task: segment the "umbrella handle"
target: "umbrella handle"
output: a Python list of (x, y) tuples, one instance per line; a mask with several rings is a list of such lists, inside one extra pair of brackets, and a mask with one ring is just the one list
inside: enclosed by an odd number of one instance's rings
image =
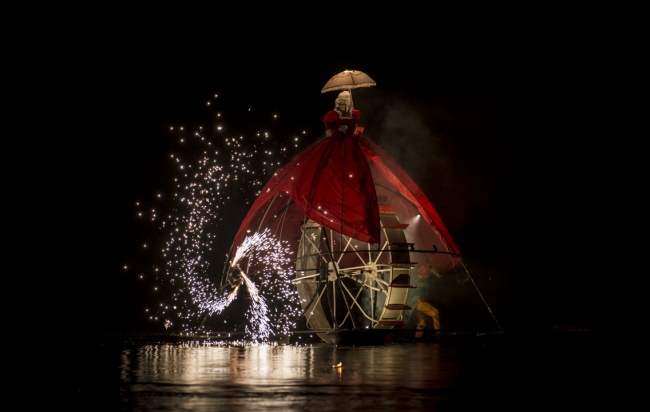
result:
[(354, 107), (352, 95), (351, 88), (348, 88), (348, 89), (350, 96), (350, 105), (351, 103), (350, 114), (353, 109), (354, 111)]

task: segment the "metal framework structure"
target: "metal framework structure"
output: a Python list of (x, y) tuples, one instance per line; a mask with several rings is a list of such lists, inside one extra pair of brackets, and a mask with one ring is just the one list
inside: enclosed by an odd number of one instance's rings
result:
[(373, 245), (350, 238), (326, 228), (310, 220), (303, 225), (296, 261), (296, 275), (293, 281), (297, 288), (305, 315), (308, 327), (317, 332), (319, 337), (332, 344), (332, 336), (326, 332), (340, 330), (389, 329), (404, 325), (404, 312), (411, 309), (406, 303), (409, 289), (414, 288), (410, 284), (410, 273), (416, 262), (410, 262), (410, 252), (414, 244), (408, 242), (404, 230), (409, 226), (399, 222), (396, 215), (397, 207), (380, 206), (381, 240), (378, 245)]

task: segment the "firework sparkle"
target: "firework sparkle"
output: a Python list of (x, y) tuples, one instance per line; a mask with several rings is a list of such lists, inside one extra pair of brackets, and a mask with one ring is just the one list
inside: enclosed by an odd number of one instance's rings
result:
[[(169, 155), (173, 169), (171, 190), (156, 193), (150, 201), (155, 206), (145, 206), (145, 202), (136, 202), (136, 216), (150, 224), (145, 232), (148, 238), (143, 244), (143, 254), (156, 250), (159, 254), (138, 271), (138, 278), (153, 283), (151, 290), (157, 301), (146, 310), (150, 320), (174, 332), (187, 335), (214, 334), (232, 328), (234, 314), (219, 319), (242, 291), (242, 285), (251, 299), (246, 315), (245, 333), (252, 342), (265, 342), (272, 335), (288, 335), (300, 311), (296, 292), (289, 281), (291, 259), (288, 247), (267, 231), (251, 234), (235, 252), (231, 262), (219, 261), (218, 257), (226, 255), (234, 235), (228, 225), (241, 220), (262, 186), (274, 172), (299, 150), (299, 136), (306, 131), (281, 132), (278, 139), (271, 128), (251, 127), (252, 121), (240, 128), (227, 126), (227, 108), (218, 107), (216, 94), (206, 105), (211, 125), (194, 127), (176, 126), (169, 127), (179, 148)], [(218, 265), (242, 268), (242, 284), (232, 288), (222, 282), (223, 274), (218, 272)], [(244, 271), (253, 266), (262, 269), (251, 274)], [(266, 121), (277, 122), (277, 116), (270, 115)]]

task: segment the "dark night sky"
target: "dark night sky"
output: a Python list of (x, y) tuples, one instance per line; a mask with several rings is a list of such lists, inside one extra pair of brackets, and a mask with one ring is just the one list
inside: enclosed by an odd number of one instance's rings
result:
[[(603, 327), (607, 318), (595, 314), (594, 290), (575, 253), (565, 252), (580, 234), (580, 224), (568, 223), (577, 212), (570, 149), (558, 150), (572, 138), (568, 109), (577, 92), (564, 86), (564, 77), (573, 75), (559, 68), (566, 55), (533, 38), (523, 50), (518, 36), (475, 36), (471, 40), (420, 38), (398, 46), (338, 54), (318, 48), (303, 53), (291, 48), (269, 53), (267, 45), (222, 47), (169, 34), (158, 38), (141, 35), (135, 38), (101, 38), (93, 52), (80, 57), (74, 47), (63, 54), (53, 92), (66, 98), (48, 103), (55, 114), (44, 149), (49, 169), (42, 176), (46, 189), (40, 198), (47, 235), (36, 242), (51, 245), (37, 261), (33, 276), (24, 276), (13, 291), (36, 286), (44, 291), (42, 299), (14, 316), (12, 326), (24, 330), (43, 328), (54, 333), (132, 331), (147, 327), (141, 308), (149, 292), (121, 267), (138, 259), (143, 227), (135, 218), (135, 202), (170, 188), (169, 155), (172, 145), (168, 125), (210, 123), (203, 103), (216, 92), (222, 105), (235, 114), (239, 108), (253, 107), (261, 113), (280, 113), (279, 131), (309, 130), (314, 141), (322, 131), (321, 115), (331, 108), (335, 94), (320, 94), (320, 89), (332, 75), (346, 69), (362, 70), (377, 82), (377, 87), (354, 90), (355, 106), (361, 110), (366, 134), (391, 153), (432, 201), (463, 254), (469, 268), (504, 327), (512, 329), (557, 325)], [(247, 121), (233, 117), (233, 123)]]

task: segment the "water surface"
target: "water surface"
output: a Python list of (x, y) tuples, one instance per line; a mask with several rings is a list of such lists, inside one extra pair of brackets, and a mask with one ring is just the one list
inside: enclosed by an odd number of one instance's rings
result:
[(304, 345), (237, 345), (201, 340), (118, 337), (73, 340), (57, 339), (3, 345), (4, 353), (17, 366), (5, 377), (17, 409), (26, 409), (40, 401), (62, 406), (63, 410), (170, 411), (346, 411), (350, 410), (375, 411), (460, 410), (478, 407), (497, 407), (510, 410), (524, 410), (542, 406), (561, 410), (589, 406), (621, 406), (632, 396), (623, 365), (601, 353), (597, 340), (587, 334), (560, 337), (518, 334), (500, 336), (442, 337), (425, 342), (387, 343), (383, 345), (354, 347), (315, 343)]

